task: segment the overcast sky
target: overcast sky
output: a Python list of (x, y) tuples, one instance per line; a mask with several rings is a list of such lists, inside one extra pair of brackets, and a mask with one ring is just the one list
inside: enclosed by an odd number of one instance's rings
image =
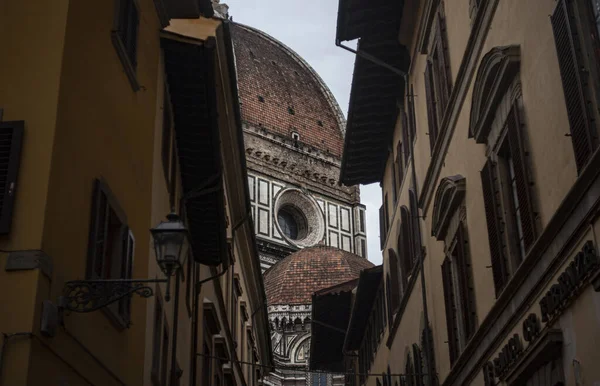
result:
[[(338, 0), (332, 0), (230, 0), (220, 0), (229, 6), (229, 15), (233, 17), (233, 21), (257, 28), (271, 35), (291, 48), (307, 61), (324, 80), (336, 98), (343, 112), (347, 116), (349, 98), (354, 60), (354, 55), (335, 46), (335, 34)], [(376, 264), (381, 264), (381, 253), (379, 247), (378, 210), (381, 204), (381, 195), (378, 183), (361, 187), (361, 202), (367, 206), (367, 235), (369, 260)]]

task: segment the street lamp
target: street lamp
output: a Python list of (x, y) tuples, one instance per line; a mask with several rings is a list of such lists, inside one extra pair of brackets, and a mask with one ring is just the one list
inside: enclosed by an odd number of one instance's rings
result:
[(167, 221), (162, 221), (154, 228), (150, 229), (154, 242), (156, 262), (167, 279), (106, 279), (69, 281), (65, 283), (64, 295), (60, 300), (60, 307), (73, 312), (91, 312), (105, 307), (128, 296), (136, 294), (144, 298), (150, 298), (154, 293), (150, 283), (166, 283), (167, 287), (165, 299), (168, 303), (170, 299), (170, 277), (176, 274), (183, 265), (188, 254), (189, 244), (189, 233), (179, 216), (175, 213), (170, 213), (167, 217)]
[(173, 212), (166, 216), (168, 221), (161, 221), (160, 224), (150, 230), (154, 240), (154, 244), (156, 259), (158, 265), (167, 278), (167, 290), (165, 296), (166, 301), (170, 300), (169, 283), (170, 277), (174, 275), (183, 265), (188, 254), (189, 244), (189, 232), (177, 214)]

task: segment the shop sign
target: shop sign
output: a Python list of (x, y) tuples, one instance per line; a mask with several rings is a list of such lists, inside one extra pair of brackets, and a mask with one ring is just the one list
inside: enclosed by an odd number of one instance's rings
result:
[[(593, 242), (589, 240), (585, 244), (582, 249), (550, 288), (539, 302), (541, 319), (542, 323), (546, 324), (560, 315), (577, 293), (587, 278), (597, 269), (600, 264)], [(496, 379), (502, 377), (522, 356), (524, 352), (522, 339), (528, 343), (527, 347), (531, 346), (540, 335), (542, 328), (539, 318), (536, 313), (530, 313), (523, 323), (522, 328), (522, 337), (518, 334), (514, 334), (502, 348), (495, 359), (486, 363), (483, 367), (485, 382), (487, 386), (496, 384)]]

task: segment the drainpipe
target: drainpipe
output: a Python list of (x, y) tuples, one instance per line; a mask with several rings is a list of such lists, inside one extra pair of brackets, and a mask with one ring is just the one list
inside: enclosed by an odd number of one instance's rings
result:
[[(417, 252), (417, 258), (419, 265), (419, 269), (421, 272), (421, 278), (423, 313), (425, 326), (424, 330), (425, 340), (425, 347), (423, 348), (427, 353), (426, 362), (428, 377), (427, 386), (434, 386), (434, 377), (437, 378), (433, 365), (431, 355), (432, 351), (430, 345), (432, 340), (431, 333), (429, 326), (428, 308), (427, 304), (426, 287), (424, 271), (424, 257), (422, 249)], [(336, 40), (335, 45), (344, 49), (391, 71), (403, 77), (405, 84), (407, 101), (413, 97), (409, 90), (408, 74), (405, 72), (392, 66), (365, 52), (355, 50), (349, 47), (342, 45), (340, 41)], [(415, 196), (418, 197), (418, 189), (416, 176), (415, 161), (414, 142), (410, 132), (408, 134), (411, 157), (412, 184), (415, 192)], [(417, 221), (417, 236), (420, 242), (422, 240), (421, 235), (420, 223)], [(419, 208), (417, 202), (417, 213), (412, 213), (411, 216), (416, 216), (417, 220), (419, 219)]]

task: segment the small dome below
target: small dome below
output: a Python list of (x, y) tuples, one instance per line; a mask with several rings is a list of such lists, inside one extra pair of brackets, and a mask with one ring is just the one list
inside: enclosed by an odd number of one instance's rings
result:
[(375, 266), (364, 258), (354, 254), (337, 248), (326, 246), (315, 246), (303, 249), (290, 255), (269, 269), (264, 274), (264, 279), (268, 305), (282, 305), (311, 304), (313, 293), (322, 289), (331, 287), (344, 282), (358, 278), (361, 271)]

